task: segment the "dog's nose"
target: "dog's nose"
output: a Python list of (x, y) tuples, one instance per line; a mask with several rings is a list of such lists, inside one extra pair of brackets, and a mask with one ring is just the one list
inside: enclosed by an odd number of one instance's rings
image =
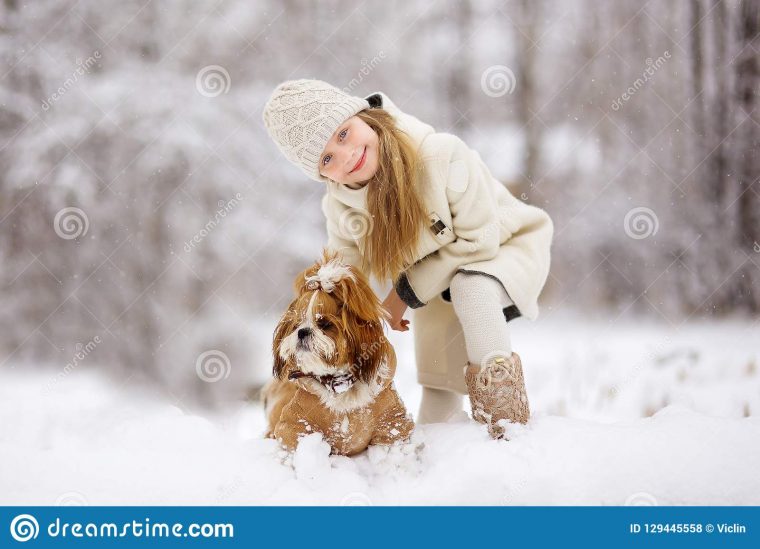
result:
[(308, 328), (300, 328), (297, 333), (298, 339), (300, 340), (304, 339), (309, 336), (312, 332), (311, 328), (306, 327)]

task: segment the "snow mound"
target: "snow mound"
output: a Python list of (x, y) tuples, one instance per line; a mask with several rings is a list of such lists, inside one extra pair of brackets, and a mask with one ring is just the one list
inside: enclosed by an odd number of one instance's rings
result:
[(648, 418), (607, 423), (535, 413), (528, 425), (509, 425), (509, 441), (490, 441), (484, 427), (469, 420), (464, 414), (445, 424), (418, 426), (410, 443), (392, 447), (373, 447), (356, 457), (330, 456), (328, 446), (317, 432), (304, 438), (294, 455), (281, 450), (275, 441), (259, 438), (265, 424), (260, 406), (246, 403), (216, 419), (199, 417), (128, 387), (117, 387), (84, 370), (59, 381), (53, 390), (44, 391), (49, 376), (5, 370), (0, 388), (0, 456), (0, 504), (199, 505), (302, 504), (361, 505), (427, 504), (562, 505), (760, 505), (760, 477), (756, 474), (760, 456), (760, 418), (715, 417), (673, 403)]

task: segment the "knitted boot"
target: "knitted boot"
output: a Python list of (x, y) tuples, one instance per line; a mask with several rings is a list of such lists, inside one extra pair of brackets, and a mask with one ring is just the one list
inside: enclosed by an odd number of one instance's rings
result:
[(473, 419), (488, 426), (489, 432), (493, 439), (505, 438), (503, 427), (497, 424), (500, 420), (505, 419), (515, 423), (527, 423), (530, 413), (521, 364), (519, 356), (514, 351), (510, 357), (496, 355), (488, 359), (483, 366), (473, 364), (468, 362), (464, 369), (466, 382), (470, 399)]

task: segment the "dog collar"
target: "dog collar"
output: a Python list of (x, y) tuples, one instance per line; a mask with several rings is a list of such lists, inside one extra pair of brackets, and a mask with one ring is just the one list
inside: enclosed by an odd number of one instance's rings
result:
[(310, 373), (305, 373), (299, 370), (295, 370), (289, 374), (288, 379), (291, 380), (296, 380), (305, 377), (311, 377), (317, 381), (329, 390), (337, 394), (342, 393), (350, 389), (357, 380), (356, 376), (350, 372), (338, 375), (324, 375), (320, 376)]

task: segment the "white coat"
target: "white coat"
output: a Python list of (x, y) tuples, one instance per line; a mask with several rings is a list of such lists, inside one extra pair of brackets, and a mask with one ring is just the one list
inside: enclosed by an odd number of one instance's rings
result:
[[(372, 107), (381, 107), (391, 114), (399, 127), (409, 135), (423, 163), (422, 174), (418, 184), (422, 186), (422, 197), (429, 214), (430, 226), (423, 232), (417, 258), (394, 283), (399, 295), (415, 313), (412, 324), (415, 336), (418, 379), (423, 385), (466, 392), (462, 368), (467, 359), (460, 327), (446, 294), (453, 276), (460, 271), (480, 273), (500, 280), (520, 314), (532, 320), (538, 316), (538, 298), (548, 276), (553, 225), (547, 213), (514, 197), (504, 185), (494, 178), (478, 154), (455, 135), (435, 131), (431, 126), (398, 109), (384, 93), (377, 92), (366, 98)], [(342, 253), (344, 261), (361, 267), (362, 236), (371, 229), (372, 222), (366, 209), (366, 186), (356, 190), (330, 180), (321, 207), (327, 219), (328, 247)]]

